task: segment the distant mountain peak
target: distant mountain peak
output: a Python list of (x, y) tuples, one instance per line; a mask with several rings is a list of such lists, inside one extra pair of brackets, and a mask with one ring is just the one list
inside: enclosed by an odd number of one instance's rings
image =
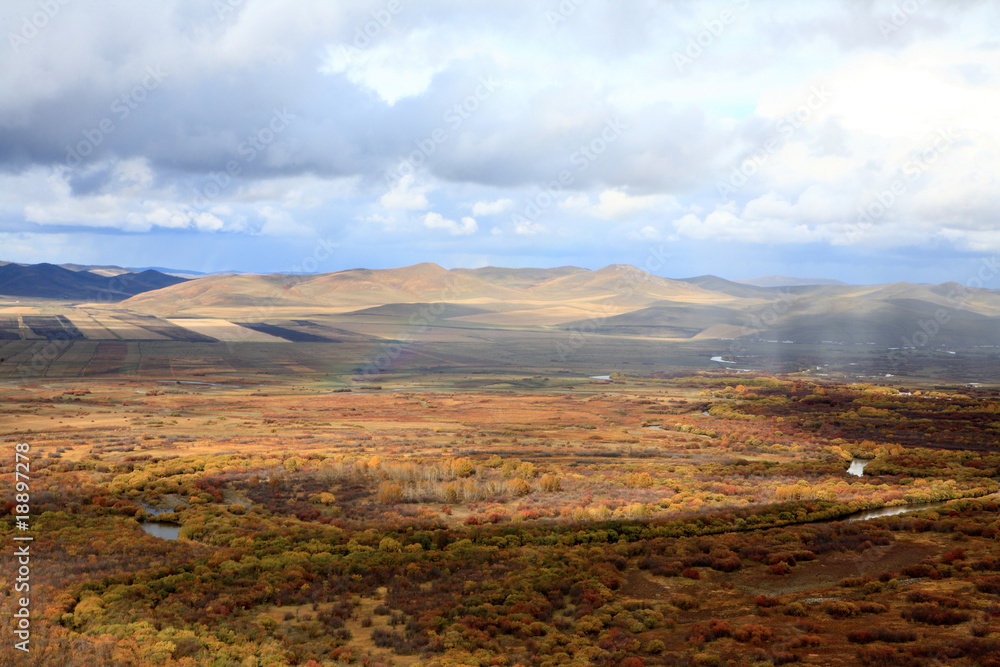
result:
[(142, 293), (171, 286), (186, 281), (181, 278), (170, 276), (154, 270), (147, 270), (140, 273), (129, 272), (110, 276), (84, 270), (72, 270), (49, 263), (41, 263), (33, 265), (22, 265), (9, 263), (0, 266), (0, 295), (32, 298), (63, 299), (84, 301), (96, 299), (123, 299)]

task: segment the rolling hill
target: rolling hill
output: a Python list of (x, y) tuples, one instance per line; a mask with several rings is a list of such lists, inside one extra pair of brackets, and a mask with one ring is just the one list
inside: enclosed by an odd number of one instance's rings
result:
[(381, 270), (357, 269), (317, 275), (212, 275), (136, 296), (123, 303), (130, 310), (163, 316), (225, 317), (236, 321), (252, 310), (260, 317), (322, 318), (327, 325), (374, 335), (397, 335), (402, 328), (418, 325), (437, 330), (477, 329), (585, 331), (613, 336), (681, 340), (723, 339), (741, 337), (767, 341), (899, 346), (922, 330), (934, 327), (933, 345), (1000, 345), (1000, 293), (984, 289), (962, 291), (958, 284), (920, 285), (904, 282), (860, 287), (832, 281), (797, 279), (779, 287), (766, 287), (709, 276), (677, 280), (655, 276), (628, 265), (612, 265), (595, 271), (571, 266), (547, 269), (491, 267), (447, 270), (431, 262), (412, 266)]
[[(968, 290), (955, 283), (925, 285), (902, 282), (880, 285), (849, 285), (832, 281), (765, 287), (705, 275), (681, 280), (657, 277), (625, 264), (592, 270), (577, 267), (446, 269), (430, 262), (389, 270), (354, 269), (315, 275), (214, 274), (186, 281), (154, 270), (110, 276), (50, 265), (0, 264), (0, 295), (82, 302), (76, 313), (64, 313), (90, 338), (110, 328), (119, 339), (134, 336), (115, 311), (102, 310), (101, 303), (116, 302), (115, 308), (139, 316), (166, 318), (191, 325), (193, 338), (203, 329), (216, 338), (239, 340), (239, 329), (257, 331), (257, 340), (284, 340), (304, 343), (352, 339), (441, 341), (488, 340), (491, 332), (521, 331), (565, 336), (577, 331), (624, 339), (691, 341), (740, 339), (774, 343), (875, 345), (887, 348), (916, 345), (935, 347), (1000, 346), (1000, 292), (984, 289)], [(7, 337), (32, 337), (30, 324), (16, 318), (31, 313), (13, 310), (5, 329)]]
[(89, 271), (69, 269), (46, 263), (31, 265), (8, 263), (0, 266), (0, 295), (16, 297), (92, 301), (118, 301), (145, 292), (175, 285), (186, 280), (152, 270), (107, 274), (100, 274)]

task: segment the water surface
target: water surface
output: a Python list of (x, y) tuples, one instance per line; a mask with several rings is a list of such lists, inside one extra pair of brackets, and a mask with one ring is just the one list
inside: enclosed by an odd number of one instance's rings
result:
[(892, 516), (917, 511), (938, 509), (947, 505), (948, 501), (932, 501), (932, 502), (886, 507), (859, 512), (837, 520), (847, 522), (862, 521), (881, 517)]
[(153, 522), (146, 522), (141, 524), (142, 530), (152, 536), (168, 540), (179, 540), (179, 534), (180, 526), (172, 524)]

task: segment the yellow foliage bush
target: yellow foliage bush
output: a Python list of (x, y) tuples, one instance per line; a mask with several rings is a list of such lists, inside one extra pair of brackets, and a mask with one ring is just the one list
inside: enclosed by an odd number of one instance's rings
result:
[(395, 504), (403, 501), (403, 493), (402, 488), (398, 483), (385, 481), (381, 483), (377, 494), (377, 498), (380, 503), (387, 504)]
[(540, 485), (543, 491), (548, 492), (556, 492), (561, 490), (561, 484), (559, 478), (552, 474), (546, 473), (540, 479)]

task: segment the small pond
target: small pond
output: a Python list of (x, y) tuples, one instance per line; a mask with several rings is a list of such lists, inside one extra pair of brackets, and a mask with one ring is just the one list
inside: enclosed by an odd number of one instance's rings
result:
[[(153, 536), (169, 540), (175, 540), (179, 539), (179, 534), (180, 526), (175, 524), (162, 522), (150, 521), (140, 523), (143, 531)], [(143, 503), (142, 506), (149, 515), (156, 516), (162, 514), (173, 512), (173, 509), (157, 509)]]
[(141, 524), (142, 530), (152, 536), (168, 540), (178, 540), (179, 536), (180, 526), (173, 524), (154, 522), (146, 522)]

